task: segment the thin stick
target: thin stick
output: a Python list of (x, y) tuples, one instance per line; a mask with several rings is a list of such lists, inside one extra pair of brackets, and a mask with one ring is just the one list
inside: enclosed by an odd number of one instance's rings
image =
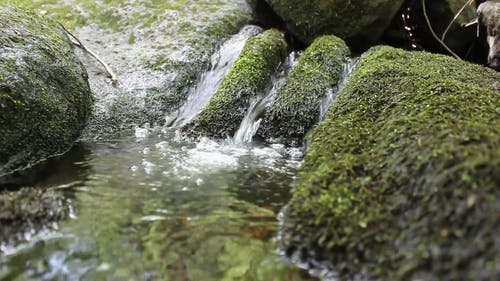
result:
[(462, 7), (455, 15), (451, 22), (450, 22), (445, 30), (442, 35), (441, 39), (444, 43), (445, 39), (445, 38), (449, 30), (458, 17), (462, 14), (466, 7), (471, 5), (474, 1), (475, 0), (470, 0), (466, 2)]
[(437, 35), (431, 25), (430, 20), (427, 13), (426, 7), (425, 0), (422, 0), (422, 6), (425, 18), (428, 26), (433, 36), (448, 52), (456, 58), (460, 60), (462, 59), (446, 45)]
[(97, 60), (105, 69), (109, 75), (110, 79), (112, 80), (112, 84), (115, 86), (119, 84), (119, 81), (116, 75), (111, 69), (108, 64), (105, 63), (98, 55), (83, 44), (80, 39), (68, 30), (60, 23), (59, 24), (63, 29), (70, 37), (70, 39), (72, 39), (77, 42), (72, 42)]

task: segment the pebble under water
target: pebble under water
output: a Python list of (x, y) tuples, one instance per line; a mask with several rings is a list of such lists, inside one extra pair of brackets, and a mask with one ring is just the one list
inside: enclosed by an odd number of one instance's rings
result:
[(181, 140), (173, 129), (150, 128), (144, 127), (135, 129), (135, 135), (111, 141), (81, 143), (69, 153), (68, 159), (60, 166), (51, 167), (51, 173), (37, 184), (41, 188), (55, 188), (62, 191), (68, 199), (70, 213), (67, 219), (36, 233), (28, 231), (24, 234), (25, 242), (0, 245), (0, 280), (191, 280), (195, 281), (216, 280), (317, 280), (292, 264), (279, 253), (274, 240), (278, 231), (277, 215), (289, 198), (289, 190), (296, 175), (296, 169), (302, 158), (302, 150), (276, 145), (236, 144), (231, 140), (217, 142), (206, 138), (192, 143)]

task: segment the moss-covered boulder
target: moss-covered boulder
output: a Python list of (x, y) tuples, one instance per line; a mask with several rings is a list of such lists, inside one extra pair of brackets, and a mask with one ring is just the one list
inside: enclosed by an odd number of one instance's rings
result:
[(334, 0), (311, 0), (307, 1), (299, 0), (265, 0), (273, 9), (285, 22), (291, 32), (307, 43), (311, 43), (316, 37), (326, 34), (334, 34), (357, 46), (364, 47), (378, 39), (402, 4), (404, 0), (358, 0), (354, 1)]
[(311, 46), (306, 49), (286, 79), (283, 86), (278, 91), (274, 101), (269, 110), (265, 115), (257, 134), (269, 141), (292, 144), (300, 144), (304, 136), (319, 120), (321, 103), (329, 91), (333, 93), (342, 76), (346, 59), (350, 52), (343, 40), (332, 35), (328, 35), (316, 39)]
[(41, 17), (10, 7), (0, 6), (0, 155), (0, 177), (16, 170), (28, 167), (44, 159), (67, 151), (79, 136), (91, 111), (92, 97), (85, 69), (75, 55), (71, 43), (62, 30), (56, 23)]
[(251, 98), (263, 93), (270, 83), (272, 76), (279, 66), (287, 54), (287, 45), (282, 33), (274, 29), (270, 29), (248, 40), (240, 56), (224, 79), (207, 106), (202, 110), (197, 118), (183, 128), (187, 132), (191, 135), (202, 135), (216, 137), (232, 137), (238, 128), (245, 115), (250, 103)]
[(82, 138), (99, 139), (112, 138), (124, 133), (130, 133), (135, 126), (142, 126), (146, 123), (162, 125), (165, 120), (165, 116), (173, 113), (183, 104), (191, 88), (206, 69), (210, 68), (211, 58), (221, 43), (249, 23), (252, 17), (252, 12), (245, 0), (171, 0), (167, 1), (151, 0), (132, 1), (114, 0), (99, 1), (91, 0), (70, 1), (66, 0), (2, 0), (1, 3), (13, 3), (27, 9), (33, 9), (36, 13), (43, 14), (60, 22), (73, 33), (111, 67), (121, 83), (115, 88), (101, 66), (92, 57), (85, 55), (79, 56), (89, 72), (89, 81), (96, 100), (93, 112)]
[(310, 138), (311, 145), (301, 172), (299, 181), (285, 214), (283, 243), (290, 248), (314, 249), (320, 258), (330, 259), (342, 274), (368, 272), (385, 280), (493, 280), (500, 275), (500, 244), (498, 238), (500, 231), (500, 171), (500, 73), (445, 56), (421, 52), (408, 52), (388, 47), (375, 47), (362, 58), (357, 69), (348, 81), (339, 97), (335, 100), (326, 120), (317, 126)]

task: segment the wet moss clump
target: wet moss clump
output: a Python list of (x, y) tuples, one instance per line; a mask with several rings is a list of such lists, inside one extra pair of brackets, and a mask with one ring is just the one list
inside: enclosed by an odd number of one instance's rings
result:
[(315, 257), (331, 261), (343, 276), (363, 272), (385, 280), (493, 280), (500, 275), (500, 244), (498, 238), (500, 231), (500, 109), (499, 90), (500, 73), (445, 56), (421, 52), (408, 52), (388, 47), (374, 47), (361, 60), (358, 67), (331, 108), (327, 119), (318, 125), (310, 137), (311, 145), (300, 174), (300, 179), (285, 213), (283, 244), (291, 249), (316, 250)]
[(207, 106), (202, 110), (197, 118), (182, 129), (190, 135), (202, 135), (216, 137), (232, 137), (236, 131), (245, 114), (250, 102), (250, 99), (259, 95), (269, 86), (271, 77), (283, 60), (287, 52), (287, 46), (283, 34), (277, 30), (271, 29), (260, 34), (248, 40), (240, 56), (224, 79)]
[(265, 0), (273, 9), (285, 22), (290, 31), (303, 41), (310, 44), (317, 36), (328, 34), (334, 34), (356, 45), (364, 47), (378, 39), (400, 7), (403, 2), (402, 0), (391, 1), (387, 0), (354, 0), (350, 1), (338, 0), (312, 0), (308, 1), (296, 0)]
[(14, 171), (28, 167), (49, 157), (63, 153), (68, 150), (79, 136), (90, 114), (93, 100), (87, 78), (87, 74), (83, 66), (74, 54), (71, 42), (67, 38), (63, 31), (56, 23), (39, 16), (8, 6), (0, 6), (0, 85), (0, 177)]
[(261, 126), (257, 134), (269, 141), (277, 141), (281, 143), (296, 144), (300, 144), (304, 136), (318, 121), (320, 114), (320, 106), (322, 99), (326, 96), (328, 91), (333, 91), (337, 86), (343, 72), (346, 59), (350, 52), (344, 41), (339, 38), (330, 35), (321, 37), (315, 40), (311, 46), (307, 48), (298, 61), (297, 64), (286, 79), (282, 88), (278, 90), (275, 100), (268, 112), (266, 113)]

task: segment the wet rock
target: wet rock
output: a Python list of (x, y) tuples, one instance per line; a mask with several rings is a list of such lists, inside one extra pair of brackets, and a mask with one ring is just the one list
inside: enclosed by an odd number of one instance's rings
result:
[(25, 239), (25, 232), (32, 234), (45, 226), (49, 226), (54, 222), (64, 219), (67, 215), (69, 210), (65, 199), (61, 193), (51, 189), (29, 188), (23, 188), (17, 191), (10, 191), (4, 190), (0, 192), (0, 229), (0, 244), (3, 243), (7, 245), (21, 241)]
[(357, 68), (330, 109), (327, 119), (316, 127), (310, 138), (311, 144), (291, 201), (288, 205), (285, 214), (283, 243), (290, 248), (316, 250), (317, 256), (330, 260), (342, 274), (356, 273), (374, 275), (376, 280), (493, 280), (500, 275), (499, 247), (500, 205), (500, 163), (499, 72), (444, 56), (421, 52), (408, 52), (388, 47), (375, 47), (362, 57)]
[(50, 157), (66, 152), (80, 135), (90, 114), (93, 101), (85, 69), (74, 53), (72, 45), (60, 27), (56, 23), (45, 18), (10, 7), (0, 6), (0, 85), (0, 177), (31, 166)]
[(282, 33), (274, 29), (270, 29), (248, 40), (240, 56), (224, 79), (207, 106), (202, 110), (197, 118), (182, 129), (192, 135), (200, 135), (216, 137), (232, 137), (238, 128), (245, 114), (250, 102), (250, 99), (262, 93), (265, 89), (269, 87), (271, 77), (280, 65), (287, 53), (287, 46)]
[(251, 20), (252, 12), (245, 0), (226, 0), (222, 1), (200, 0), (190, 0), (160, 1), (153, 0), (131, 1), (103, 1), (85, 0), (79, 1), (57, 0), (25, 1), (17, 0), (18, 5), (36, 10), (60, 21), (113, 68), (121, 84), (114, 88), (99, 64), (92, 58), (82, 53), (81, 57), (89, 73), (91, 87), (96, 97), (96, 104), (93, 115), (84, 134), (85, 138), (94, 139), (111, 137), (124, 133), (130, 133), (135, 126), (163, 124), (165, 116), (177, 110), (183, 103), (190, 89), (196, 82), (202, 72), (209, 67), (210, 57), (219, 45)]
[(392, 18), (398, 10), (403, 2), (402, 0), (390, 1), (386, 0), (370, 1), (363, 1), (359, 0), (353, 1), (327, 0), (299, 1), (301, 0), (265, 0), (285, 22), (289, 30), (300, 39), (306, 43), (311, 43), (317, 36), (328, 34), (334, 34), (346, 40), (349, 44), (359, 48), (367, 48), (372, 43), (378, 39), (390, 22)]
[(318, 121), (320, 117), (320, 106), (323, 98), (334, 91), (343, 73), (344, 65), (350, 52), (345, 43), (339, 38), (330, 35), (321, 37), (315, 40), (311, 46), (307, 48), (301, 56), (282, 86), (278, 91), (275, 99), (269, 110), (265, 115), (262, 123), (257, 134), (270, 142), (275, 142), (293, 144), (300, 144), (304, 136)]

